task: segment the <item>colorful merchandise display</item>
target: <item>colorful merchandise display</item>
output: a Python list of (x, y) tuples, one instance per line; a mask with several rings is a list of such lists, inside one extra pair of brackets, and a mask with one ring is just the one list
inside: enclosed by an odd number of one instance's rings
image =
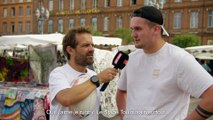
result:
[(49, 109), (50, 104), (49, 101), (49, 95), (48, 88), (46, 87), (40, 87), (36, 86), (32, 87), (27, 87), (15, 86), (17, 87), (8, 86), (8, 84), (0, 84), (0, 119), (3, 120), (25, 120), (36, 119), (48, 120), (49, 117), (47, 113), (49, 112), (47, 112)]

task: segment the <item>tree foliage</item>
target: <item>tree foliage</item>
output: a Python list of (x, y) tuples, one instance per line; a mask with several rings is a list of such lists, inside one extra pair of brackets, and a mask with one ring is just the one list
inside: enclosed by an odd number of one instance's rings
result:
[(175, 35), (172, 41), (173, 44), (178, 46), (182, 48), (191, 47), (192, 46), (196, 46), (200, 45), (199, 37), (195, 35), (189, 34), (185, 34), (183, 35)]
[(92, 35), (95, 36), (102, 36), (103, 34), (101, 32), (97, 31), (92, 31)]
[(123, 43), (121, 44), (125, 45), (130, 44), (132, 41), (131, 33), (130, 29), (120, 28), (117, 30), (116, 30), (114, 35), (116, 36), (114, 37), (118, 37), (122, 39), (123, 41)]
[(212, 45), (213, 45), (213, 41), (211, 41), (207, 44)]

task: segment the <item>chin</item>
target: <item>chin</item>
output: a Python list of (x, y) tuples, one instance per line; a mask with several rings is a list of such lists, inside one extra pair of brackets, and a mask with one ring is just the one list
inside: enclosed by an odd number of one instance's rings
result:
[(144, 47), (141, 45), (135, 45), (136, 48), (141, 49)]
[(87, 65), (91, 65), (95, 62), (93, 60), (91, 61), (87, 61)]

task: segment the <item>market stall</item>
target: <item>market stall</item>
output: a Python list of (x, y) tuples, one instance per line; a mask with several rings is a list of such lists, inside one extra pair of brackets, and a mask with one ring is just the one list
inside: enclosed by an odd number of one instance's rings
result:
[[(36, 35), (18, 35), (4, 36), (0, 37), (0, 45), (2, 56), (1, 60), (5, 59), (4, 63), (0, 64), (0, 75), (3, 75), (3, 78), (0, 78), (0, 90), (1, 88), (0, 96), (1, 100), (0, 105), (0, 119), (4, 119), (8, 118), (15, 119), (15, 118), (23, 120), (28, 120), (35, 117), (44, 117), (48, 119), (48, 112), (43, 112), (48, 110), (49, 103), (48, 90), (48, 86), (47, 82), (50, 71), (56, 67), (57, 57), (57, 52), (62, 50), (61, 43), (64, 35), (56, 33), (58, 34)], [(111, 84), (108, 87), (105, 91), (101, 93), (101, 106), (103, 111), (108, 111), (113, 110), (115, 114), (105, 114), (104, 116), (109, 118), (113, 117), (118, 113), (115, 100), (116, 86), (118, 77), (116, 77), (114, 81), (109, 83)], [(95, 49), (95, 63), (93, 64), (93, 68), (97, 73), (105, 68), (112, 66), (112, 60), (115, 54), (114, 52), (105, 50)], [(120, 46), (123, 41), (119, 38), (105, 37), (97, 36), (93, 36), (93, 41), (95, 45), (107, 45)], [(20, 67), (17, 68), (18, 65), (11, 66), (11, 63), (19, 64)], [(13, 79), (13, 76), (18, 76), (17, 79)], [(20, 74), (26, 77), (20, 77)], [(35, 106), (40, 106), (39, 109)], [(11, 70), (14, 72), (7, 72)], [(43, 104), (46, 106), (41, 106)], [(24, 53), (27, 51), (27, 54)], [(37, 115), (37, 111), (39, 111)]]
[(6, 83), (4, 84), (0, 84), (0, 119), (3, 120), (41, 120), (39, 119), (45, 120), (49, 118), (48, 112), (50, 104), (49, 99), (49, 95), (47, 87), (35, 86), (31, 85), (33, 84), (21, 83)]
[(199, 46), (189, 47), (185, 48), (185, 50), (192, 54), (194, 57), (200, 59), (213, 60), (213, 45), (202, 45), (204, 46)]

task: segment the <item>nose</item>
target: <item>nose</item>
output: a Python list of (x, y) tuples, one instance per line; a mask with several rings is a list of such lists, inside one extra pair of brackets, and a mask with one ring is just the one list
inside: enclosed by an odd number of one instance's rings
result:
[(92, 45), (89, 46), (89, 51), (94, 51), (94, 46)]
[(136, 33), (133, 29), (131, 32), (131, 36), (134, 38), (138, 35)]

